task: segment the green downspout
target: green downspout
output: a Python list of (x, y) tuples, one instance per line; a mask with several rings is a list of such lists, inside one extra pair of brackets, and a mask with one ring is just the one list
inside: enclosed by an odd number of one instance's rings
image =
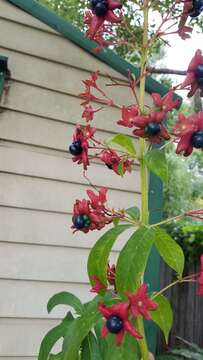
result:
[(8, 78), (9, 72), (7, 64), (8, 64), (8, 58), (4, 56), (0, 56), (0, 100), (2, 97), (4, 88), (6, 79)]

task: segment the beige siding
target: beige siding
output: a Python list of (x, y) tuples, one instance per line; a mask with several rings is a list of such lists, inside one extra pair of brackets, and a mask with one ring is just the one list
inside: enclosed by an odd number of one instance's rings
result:
[[(124, 81), (121, 75), (28, 14), (13, 6), (5, 0), (0, 0), (0, 54), (8, 56), (11, 78), (9, 90), (1, 100), (0, 127), (0, 238), (0, 286), (3, 300), (0, 304), (0, 360), (35, 360), (42, 337), (64, 314), (67, 308), (62, 306), (55, 309), (49, 316), (46, 311), (46, 304), (50, 296), (59, 291), (71, 291), (86, 301), (91, 298), (86, 271), (86, 263), (89, 250), (103, 231), (85, 235), (80, 233), (73, 235), (70, 228), (72, 207), (75, 198), (84, 198), (88, 185), (81, 167), (73, 164), (70, 156), (67, 151), (67, 147), (71, 140), (74, 125), (81, 117), (80, 99), (78, 95), (82, 90), (81, 81), (88, 76), (90, 71), (99, 69), (102, 73), (101, 84), (108, 83), (107, 73)], [(139, 166), (134, 167), (132, 174), (127, 174), (123, 179), (115, 175), (96, 159), (88, 171), (89, 180), (98, 187), (103, 185), (109, 187), (109, 205), (117, 207), (130, 206), (134, 204), (140, 205)], [(116, 123), (121, 113), (115, 108), (97, 114), (98, 135), (102, 140), (111, 137), (119, 128)], [(126, 89), (110, 88), (118, 104), (131, 104), (134, 100)], [(115, 245), (112, 254), (112, 262), (116, 259), (121, 245), (125, 242), (126, 236), (122, 236)]]
[(23, 359), (23, 357), (35, 357), (39, 349), (39, 345), (43, 337), (50, 329), (58, 324), (58, 320), (51, 320), (32, 318), (28, 319), (24, 319), (20, 318), (16, 319), (2, 318), (4, 319), (0, 319), (0, 326), (1, 348), (1, 355), (2, 359), (7, 360), (7, 356), (11, 357), (15, 357), (19, 360)]

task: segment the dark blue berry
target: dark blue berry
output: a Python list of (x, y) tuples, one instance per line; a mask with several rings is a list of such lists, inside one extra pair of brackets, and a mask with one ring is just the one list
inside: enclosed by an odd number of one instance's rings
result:
[(69, 152), (73, 155), (77, 155), (81, 154), (83, 150), (81, 144), (81, 143), (79, 140), (74, 142), (69, 146)]
[(94, 11), (94, 9), (98, 2), (98, 0), (91, 0), (91, 7)]
[(193, 0), (193, 7), (190, 13), (190, 16), (193, 17), (198, 17), (203, 10), (203, 0)]
[(104, 17), (107, 14), (108, 10), (108, 4), (105, 2), (98, 2), (94, 9), (94, 11), (96, 15), (96, 16), (100, 17)]
[(202, 88), (203, 86), (203, 64), (200, 64), (196, 67), (195, 72), (196, 80), (200, 88)]
[(146, 134), (149, 135), (157, 135), (160, 131), (160, 125), (158, 123), (152, 122), (150, 123), (146, 126), (145, 125), (145, 129), (144, 129)]
[(195, 132), (192, 136), (191, 141), (192, 146), (193, 146), (198, 149), (201, 149), (199, 148), (203, 149), (203, 131), (199, 131)]
[(200, 11), (198, 10), (192, 10), (190, 14), (189, 13), (190, 17), (195, 18), (199, 16), (200, 15)]
[(202, 78), (203, 76), (203, 64), (201, 64), (197, 65), (197, 67), (195, 69), (195, 74), (198, 79), (199, 77)]
[(202, 11), (203, 5), (203, 0), (193, 0), (193, 10), (197, 10)]
[(78, 216), (73, 216), (72, 220), (73, 224), (74, 225), (76, 229), (80, 229), (84, 228), (85, 224), (85, 219), (84, 221), (83, 215), (76, 215)]
[(113, 315), (109, 317), (106, 322), (106, 326), (110, 333), (117, 334), (122, 330), (123, 326), (123, 321), (120, 317)]
[(197, 82), (199, 86), (200, 89), (203, 89), (203, 76), (202, 78), (198, 78)]
[(97, 4), (103, 3), (104, 5), (108, 7), (108, 0), (91, 0), (91, 4), (90, 2), (91, 6), (91, 8), (94, 10)]

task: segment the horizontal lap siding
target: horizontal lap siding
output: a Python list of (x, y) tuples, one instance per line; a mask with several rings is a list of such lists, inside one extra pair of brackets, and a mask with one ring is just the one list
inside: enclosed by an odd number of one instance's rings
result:
[[(102, 233), (106, 231), (106, 228), (98, 232), (91, 232), (87, 235), (80, 232), (73, 235), (71, 229), (72, 217), (71, 215), (52, 212), (27, 209), (13, 207), (4, 207), (0, 206), (0, 217), (2, 224), (1, 223), (0, 241), (3, 242), (37, 244), (52, 246), (88, 248), (88, 249), (92, 247), (98, 237), (102, 235)], [(118, 241), (115, 243), (114, 250), (119, 251), (121, 247), (125, 242), (128, 233), (130, 234), (132, 230), (130, 230), (119, 237)]]
[[(0, 309), (0, 317), (5, 317), (10, 318), (14, 317), (21, 318), (38, 318), (47, 319), (47, 314), (46, 305), (49, 299), (53, 294), (58, 293), (62, 291), (74, 292), (75, 296), (82, 296), (85, 301), (89, 301), (93, 295), (89, 291), (89, 284), (77, 284), (69, 282), (65, 283), (57, 282), (33, 281), (4, 279), (0, 281), (1, 291), (2, 293), (7, 294), (8, 301), (3, 303)], [(61, 305), (55, 307), (50, 314), (49, 318), (57, 319), (63, 317), (69, 309), (68, 306)], [(21, 298), (15, 295), (19, 292), (21, 294)]]
[(1, 357), (5, 360), (7, 360), (7, 356), (20, 358), (18, 359), (20, 360), (24, 357), (33, 357), (37, 355), (39, 349), (39, 345), (43, 337), (50, 329), (58, 324), (58, 320), (30, 319), (23, 319), (19, 318), (13, 319), (3, 318), (5, 319), (0, 319), (0, 326), (1, 348)]
[[(102, 86), (109, 81), (106, 73), (125, 81), (121, 75), (29, 15), (10, 4), (5, 0), (0, 0), (0, 54), (9, 57), (9, 67), (11, 71), (10, 89), (1, 101), (0, 128), (0, 230), (0, 287), (4, 298), (0, 305), (0, 360), (35, 360), (42, 338), (49, 329), (56, 325), (67, 309), (65, 306), (58, 307), (48, 316), (46, 309), (46, 304), (51, 295), (60, 291), (71, 291), (87, 302), (91, 297), (86, 270), (87, 257), (90, 249), (98, 238), (105, 230), (88, 234), (77, 233), (73, 236), (71, 228), (72, 208), (75, 198), (85, 198), (88, 184), (82, 175), (82, 167), (73, 164), (66, 147), (71, 143), (74, 124), (81, 119), (81, 99), (77, 96), (82, 90), (81, 81), (89, 76), (90, 71), (100, 70), (102, 74), (100, 82)], [(140, 206), (139, 166), (135, 166), (132, 173), (127, 175), (122, 179), (111, 172), (96, 159), (88, 171), (88, 179), (98, 187), (109, 186), (109, 204), (116, 207), (131, 206), (135, 203)], [(112, 108), (96, 114), (96, 125), (98, 129), (98, 137), (103, 140), (114, 135), (120, 129), (116, 124), (120, 117), (120, 110)], [(118, 104), (129, 104), (135, 101), (126, 88), (108, 88), (107, 92), (113, 94)], [(122, 235), (116, 243), (110, 259), (115, 262), (119, 250), (126, 240), (126, 235)], [(151, 101), (147, 95), (148, 104)], [(128, 129), (121, 129), (128, 133)]]

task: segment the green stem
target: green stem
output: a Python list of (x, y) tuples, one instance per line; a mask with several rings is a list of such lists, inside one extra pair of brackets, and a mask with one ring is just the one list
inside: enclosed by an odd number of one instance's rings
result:
[(174, 217), (166, 219), (160, 222), (150, 225), (149, 227), (154, 227), (158, 226), (172, 222), (176, 220), (178, 220), (184, 217), (185, 216), (184, 212), (183, 214), (178, 215)]
[(158, 296), (165, 292), (165, 291), (179, 283), (184, 282), (180, 279), (176, 280), (168, 285), (158, 292), (153, 296), (152, 295), (152, 299), (154, 299)]
[(144, 160), (144, 156), (146, 149), (145, 139), (140, 139), (140, 168), (141, 188), (141, 221), (143, 225), (148, 225), (149, 214), (148, 205), (148, 171), (146, 166), (145, 165)]
[[(143, 5), (143, 13), (144, 17), (143, 30), (143, 43), (141, 57), (140, 83), (139, 107), (141, 113), (144, 113), (145, 103), (145, 85), (146, 79), (144, 75), (146, 68), (148, 56), (148, 20), (149, 4), (149, 0), (144, 0)], [(146, 149), (145, 139), (140, 139), (140, 166), (141, 188), (141, 221), (143, 225), (148, 225), (149, 214), (148, 205), (148, 172), (144, 162), (144, 156)], [(144, 323), (142, 316), (137, 318), (136, 322), (138, 331), (139, 331), (143, 338), (143, 339), (139, 341), (142, 359), (143, 360), (149, 360), (149, 352), (145, 334)], [(143, 282), (143, 277), (140, 281)]]

